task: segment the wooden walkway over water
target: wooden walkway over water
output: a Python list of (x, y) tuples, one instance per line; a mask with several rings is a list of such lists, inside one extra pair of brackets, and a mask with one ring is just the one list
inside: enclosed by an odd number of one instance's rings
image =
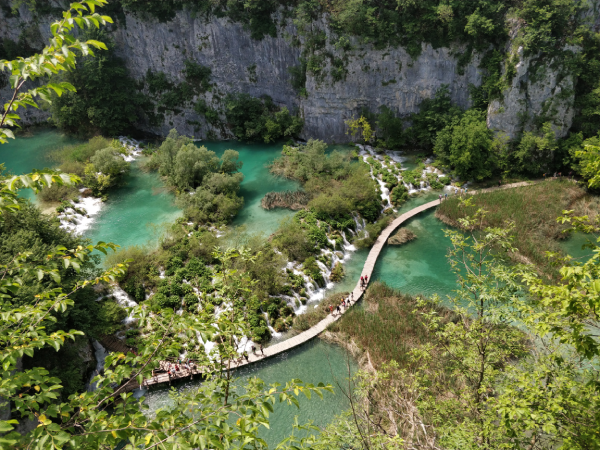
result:
[[(244, 358), (231, 362), (231, 368), (243, 367), (252, 363), (284, 353), (309, 341), (324, 331), (332, 324), (341, 318), (343, 314), (361, 298), (364, 292), (360, 285), (360, 278), (353, 291), (353, 300), (350, 305), (338, 314), (330, 314), (313, 327), (295, 336), (264, 349), (262, 355), (259, 350), (256, 354), (249, 353), (247, 362)], [(398, 217), (389, 225), (385, 228), (375, 242), (369, 253), (362, 270), (361, 277), (366, 276), (370, 282), (376, 262), (388, 239), (399, 226), (410, 219), (423, 212), (439, 205), (441, 201), (435, 200), (414, 208)], [(180, 380), (190, 379), (202, 374), (201, 370), (196, 369), (192, 370), (180, 370), (176, 375), (169, 377), (168, 373), (161, 373), (144, 381), (144, 387)], [(501, 189), (506, 189), (530, 185), (536, 182), (521, 182), (475, 191), (473, 194)], [(137, 383), (132, 380), (127, 385), (125, 390), (133, 390), (140, 387)], [(166, 367), (166, 363), (161, 361), (161, 367)]]

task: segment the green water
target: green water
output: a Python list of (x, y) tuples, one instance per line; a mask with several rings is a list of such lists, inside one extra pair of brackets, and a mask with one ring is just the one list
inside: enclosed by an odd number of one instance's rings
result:
[(590, 248), (581, 248), (585, 244), (590, 240), (594, 243), (596, 242), (595, 236), (590, 236), (580, 233), (574, 233), (567, 240), (558, 241), (559, 247), (564, 253), (574, 257), (576, 262), (585, 262), (592, 256), (593, 252)]
[[(348, 367), (353, 375), (358, 367), (342, 348), (316, 339), (291, 351), (236, 371), (236, 377), (239, 377), (238, 385), (252, 377), (258, 377), (268, 384), (277, 382), (283, 385), (295, 377), (306, 383), (316, 384), (320, 382), (334, 386), (335, 394), (325, 393), (323, 400), (314, 395), (311, 400), (300, 398), (300, 409), (283, 404), (276, 404), (274, 413), (270, 418), (270, 429), (262, 428), (260, 434), (268, 443), (272, 447), (291, 434), (295, 415), (300, 424), (313, 421), (314, 425), (322, 427), (330, 423), (335, 415), (339, 414), (350, 406), (339, 388), (337, 382), (347, 389)], [(147, 402), (152, 410), (169, 405), (168, 388), (150, 390), (146, 395)], [(191, 389), (200, 382), (189, 382), (175, 387), (180, 390)]]
[(417, 239), (400, 246), (385, 246), (375, 266), (372, 279), (384, 281), (390, 286), (408, 294), (422, 294), (426, 296), (437, 294), (442, 297), (452, 294), (452, 290), (456, 289), (456, 277), (452, 272), (446, 258), (447, 249), (449, 245), (449, 239), (444, 236), (445, 225), (435, 218), (435, 211), (427, 211), (412, 219), (403, 226), (416, 233)]
[[(83, 234), (94, 242), (98, 241), (113, 242), (123, 247), (134, 245), (143, 245), (152, 240), (155, 242), (162, 225), (170, 223), (182, 213), (174, 204), (174, 196), (166, 191), (162, 182), (156, 174), (143, 172), (139, 168), (140, 161), (134, 161), (124, 186), (110, 191), (109, 198), (96, 218), (91, 228)], [(0, 146), (0, 161), (5, 163), (7, 171), (14, 174), (28, 173), (33, 169), (39, 169), (52, 166), (47, 154), (63, 146), (80, 142), (82, 141), (67, 137), (54, 130), (50, 129), (35, 132), (31, 137), (20, 137), (6, 145)], [(31, 190), (25, 189), (19, 194), (35, 202), (35, 196)]]
[(83, 234), (94, 242), (99, 241), (112, 242), (123, 247), (135, 245), (155, 245), (164, 227), (171, 223), (181, 215), (181, 210), (174, 205), (174, 195), (167, 191), (163, 183), (155, 173), (149, 173), (142, 171), (139, 167), (143, 162), (142, 158), (131, 163), (131, 170), (125, 181), (124, 185), (110, 191), (108, 200), (104, 205), (90, 229)]
[[(17, 136), (15, 140), (9, 139), (8, 143), (0, 146), (0, 162), (5, 164), (7, 173), (14, 175), (21, 175), (26, 173), (30, 173), (33, 169), (44, 169), (52, 166), (52, 162), (48, 159), (47, 155), (52, 151), (66, 145), (74, 144), (81, 141), (63, 135), (52, 129), (37, 130), (34, 135)], [(29, 189), (20, 190), (20, 196), (35, 201), (35, 194)]]
[[(447, 250), (450, 243), (443, 233), (448, 227), (435, 218), (435, 209), (420, 214), (402, 225), (417, 234), (417, 239), (400, 246), (385, 246), (377, 261), (371, 280), (384, 282), (390, 286), (409, 294), (422, 294), (428, 296), (437, 294), (443, 297), (451, 294), (456, 287), (456, 280), (446, 259)], [(345, 266), (345, 278), (333, 288), (332, 292), (352, 291), (361, 275), (364, 264), (368, 255), (369, 249), (359, 249), (352, 256)], [(409, 210), (436, 199), (440, 193), (436, 191), (423, 193), (408, 200), (398, 211), (399, 215)]]
[(265, 210), (260, 206), (261, 200), (267, 192), (274, 191), (296, 190), (301, 186), (297, 182), (276, 177), (271, 174), (267, 166), (281, 154), (282, 144), (247, 144), (235, 141), (216, 142), (204, 141), (196, 143), (202, 145), (213, 151), (220, 157), (226, 149), (232, 149), (239, 152), (239, 160), (243, 162), (241, 172), (245, 175), (240, 187), (240, 193), (244, 198), (244, 207), (237, 215), (232, 225), (236, 227), (242, 226), (244, 231), (250, 234), (262, 234), (268, 236), (277, 230), (281, 221), (285, 218), (293, 215), (294, 211), (283, 209)]

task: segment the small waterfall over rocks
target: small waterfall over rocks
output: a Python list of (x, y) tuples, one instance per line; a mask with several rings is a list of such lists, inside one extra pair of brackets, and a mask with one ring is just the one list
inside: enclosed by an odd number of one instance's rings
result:
[[(421, 173), (418, 187), (406, 182), (403, 178), (401, 173), (404, 169), (400, 165), (408, 158), (399, 155), (403, 152), (398, 151), (382, 150), (383, 156), (374, 151), (373, 147), (366, 145), (356, 144), (359, 149), (359, 154), (364, 162), (369, 165), (370, 169), (371, 178), (378, 183), (381, 197), (383, 201), (383, 211), (391, 208), (394, 212), (398, 212), (391, 203), (390, 192), (382, 178), (382, 174), (375, 175), (374, 168), (369, 159), (375, 160), (378, 165), (392, 173), (397, 178), (398, 182), (403, 184), (407, 188), (409, 195), (430, 190), (427, 174), (434, 174), (439, 178), (445, 176), (440, 170), (436, 168), (426, 167)], [(430, 157), (424, 161), (425, 166), (433, 163), (433, 158)]]
[(90, 377), (88, 384), (87, 391), (92, 392), (96, 390), (97, 386), (92, 380), (103, 371), (106, 356), (110, 353), (97, 341), (93, 339), (92, 344), (97, 364), (96, 363), (96, 368)]
[[(83, 194), (89, 189), (84, 187), (80, 189), (81, 196), (75, 201), (69, 202), (71, 206), (64, 206), (62, 212), (57, 215), (61, 224), (61, 228), (65, 229), (76, 234), (81, 234), (88, 230), (92, 225), (96, 217), (102, 209), (103, 205), (103, 199), (89, 196)], [(122, 155), (125, 161), (132, 162), (142, 154), (142, 149), (139, 142), (128, 137), (120, 136), (119, 140), (128, 153)]]

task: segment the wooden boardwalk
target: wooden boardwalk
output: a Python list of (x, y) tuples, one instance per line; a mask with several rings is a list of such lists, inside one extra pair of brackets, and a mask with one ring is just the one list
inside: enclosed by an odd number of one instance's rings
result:
[[(295, 336), (264, 349), (263, 354), (257, 353), (248, 355), (248, 361), (242, 358), (231, 363), (231, 368), (243, 367), (252, 363), (284, 353), (311, 340), (327, 329), (330, 325), (340, 319), (343, 314), (362, 297), (364, 291), (361, 287), (359, 278), (353, 292), (353, 300), (349, 306), (336, 315), (330, 314), (313, 327)], [(361, 277), (367, 276), (370, 281), (377, 260), (389, 237), (400, 225), (419, 214), (440, 205), (440, 200), (434, 200), (413, 209), (401, 215), (385, 228), (375, 242), (369, 253), (362, 270)], [(174, 376), (170, 377), (164, 372), (144, 381), (144, 386), (150, 386), (180, 380), (190, 379), (194, 376), (203, 374), (197, 368), (193, 370), (181, 370)], [(506, 189), (530, 185), (533, 182), (521, 182), (495, 187), (472, 192), (476, 194), (482, 192), (488, 192), (500, 189)], [(132, 390), (141, 386), (130, 381), (126, 390)], [(160, 366), (166, 366), (163, 361)]]

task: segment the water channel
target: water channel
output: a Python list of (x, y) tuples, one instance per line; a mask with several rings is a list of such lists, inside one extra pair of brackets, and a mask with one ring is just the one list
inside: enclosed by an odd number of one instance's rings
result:
[[(92, 226), (83, 235), (95, 241), (100, 240), (114, 242), (122, 246), (150, 244), (155, 245), (161, 227), (173, 221), (180, 213), (174, 202), (174, 196), (166, 190), (157, 174), (142, 172), (139, 161), (135, 161), (126, 185), (113, 191)], [(388, 246), (378, 260), (372, 280), (380, 280), (407, 293), (444, 296), (451, 294), (456, 281), (445, 258), (449, 241), (444, 235), (445, 225), (434, 218), (434, 212), (430, 211), (412, 219), (406, 226), (417, 234), (417, 239), (400, 247)], [(239, 232), (261, 233), (266, 237), (275, 231), (282, 219), (294, 213), (286, 210), (264, 211), (259, 202), (266, 192), (297, 189), (298, 183), (273, 177), (265, 166), (280, 154), (281, 145), (251, 145), (230, 141), (198, 143), (219, 154), (230, 148), (238, 151), (243, 165), (244, 180), (240, 188), (246, 204), (233, 223)], [(242, 380), (255, 375), (268, 383), (283, 382), (295, 377), (310, 383), (329, 383), (344, 382), (348, 375), (348, 363), (353, 372), (357, 366), (339, 347), (317, 340), (290, 352), (239, 371), (238, 375)], [(51, 165), (46, 155), (59, 146), (77, 142), (51, 130), (41, 130), (0, 147), (0, 161), (4, 162), (9, 173), (19, 174)], [(272, 418), (271, 432), (265, 430), (264, 435), (271, 446), (290, 433), (294, 415), (298, 415), (300, 424), (312, 419), (319, 426), (325, 425), (348, 407), (345, 398), (339, 391), (334, 395), (327, 395), (324, 400), (302, 401), (302, 408), (282, 406)], [(346, 277), (332, 291), (351, 291), (359, 277), (368, 253), (367, 248), (355, 251), (345, 267)], [(150, 390), (146, 395), (152, 409), (168, 405), (168, 388)], [(399, 214), (436, 198), (438, 193), (425, 193), (409, 200), (401, 209)], [(577, 237), (563, 244), (565, 250), (577, 251), (581, 246), (582, 237)], [(194, 384), (180, 384), (177, 389), (190, 389)], [(27, 198), (34, 199), (33, 194), (26, 194)]]

